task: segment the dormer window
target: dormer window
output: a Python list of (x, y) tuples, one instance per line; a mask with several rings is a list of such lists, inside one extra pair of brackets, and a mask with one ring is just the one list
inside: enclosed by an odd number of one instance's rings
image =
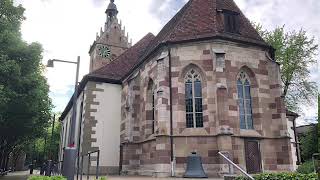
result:
[(239, 13), (233, 11), (227, 10), (223, 10), (224, 18), (224, 23), (225, 31), (231, 33), (239, 33), (240, 24), (239, 21)]

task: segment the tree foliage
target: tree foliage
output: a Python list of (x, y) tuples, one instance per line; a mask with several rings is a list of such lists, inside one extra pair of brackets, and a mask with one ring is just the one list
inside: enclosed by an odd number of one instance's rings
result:
[(310, 81), (310, 67), (316, 64), (316, 53), (318, 49), (318, 46), (315, 42), (314, 37), (310, 38), (307, 36), (307, 32), (302, 29), (295, 31), (285, 32), (285, 26), (279, 27), (276, 28), (272, 31), (263, 30), (262, 26), (258, 24), (254, 24), (256, 29), (265, 41), (272, 46), (276, 50), (275, 55), (275, 60), (280, 64), (281, 72), (281, 78), (283, 85), (283, 91), (282, 95), (285, 97), (285, 101), (288, 109), (294, 111), (299, 110), (299, 104), (314, 104), (317, 94), (317, 86), (315, 82)]
[(318, 129), (316, 125), (314, 127), (310, 128), (310, 129), (306, 134), (302, 136), (299, 140), (301, 144), (300, 146), (301, 148), (301, 157), (303, 161), (307, 161), (312, 159), (312, 155), (319, 152), (318, 149)]
[(59, 147), (60, 139), (61, 125), (62, 124), (58, 123), (58, 119), (56, 119), (54, 125), (54, 130), (52, 133), (52, 121), (50, 122), (50, 126), (47, 127), (43, 136), (36, 139), (31, 143), (29, 143), (28, 149), (30, 153), (28, 153), (27, 160), (30, 164), (33, 160), (36, 160), (37, 164), (40, 165), (46, 160), (50, 159), (57, 162), (58, 160)]
[(20, 5), (15, 7), (12, 0), (1, 0), (0, 3), (0, 125), (0, 162), (9, 153), (18, 146), (38, 137), (42, 136), (51, 116), (52, 103), (48, 95), (49, 89), (46, 79), (43, 75), (44, 68), (41, 63), (42, 57), (42, 46), (37, 43), (33, 43), (29, 44), (23, 41), (21, 35), (20, 30), (21, 22), (25, 19), (23, 15), (25, 9)]
[(320, 111), (320, 95), (318, 92), (318, 119), (317, 117), (318, 121), (318, 125), (317, 123), (318, 127), (318, 151), (320, 154), (320, 115), (319, 117)]

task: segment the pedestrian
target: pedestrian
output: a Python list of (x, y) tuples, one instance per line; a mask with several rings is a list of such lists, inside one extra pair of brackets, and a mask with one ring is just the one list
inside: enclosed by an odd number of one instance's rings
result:
[(44, 174), (46, 167), (46, 163), (44, 161), (43, 164), (41, 166), (40, 171), (40, 175), (44, 175)]
[(31, 174), (32, 176), (33, 172), (35, 165), (35, 161), (33, 161), (29, 166), (30, 172), (30, 176)]
[(45, 170), (45, 176), (51, 176), (52, 168), (52, 160), (48, 160), (47, 163)]

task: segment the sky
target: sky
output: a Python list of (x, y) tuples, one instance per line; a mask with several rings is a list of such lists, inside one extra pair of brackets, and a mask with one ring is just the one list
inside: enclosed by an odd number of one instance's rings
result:
[[(44, 65), (48, 59), (58, 59), (72, 61), (76, 61), (77, 56), (81, 56), (80, 76), (87, 74), (89, 70), (89, 48), (106, 19), (105, 10), (110, 0), (14, 0), (16, 4), (22, 4), (26, 10), (25, 13), (26, 20), (22, 23), (22, 34), (24, 39), (28, 42), (38, 42), (42, 44), (44, 49), (43, 58)], [(303, 29), (307, 31), (309, 37), (315, 37), (318, 44), (320, 44), (320, 0), (234, 0), (250, 21), (261, 23), (265, 29), (271, 30), (278, 26), (284, 25), (288, 31)], [(117, 6), (119, 11), (118, 17), (122, 22), (134, 43), (149, 32), (157, 34), (161, 29), (188, 0), (114, 0)], [(47, 69), (45, 73), (50, 87), (50, 96), (55, 106), (54, 111), (59, 112), (63, 111), (73, 92), (75, 80), (75, 64), (56, 63), (54, 68)], [(303, 112), (297, 124), (302, 124), (309, 123), (317, 114), (316, 104), (312, 106), (302, 106)], [(319, 63), (311, 69), (311, 80), (320, 83)], [(318, 61), (320, 56), (319, 51)]]

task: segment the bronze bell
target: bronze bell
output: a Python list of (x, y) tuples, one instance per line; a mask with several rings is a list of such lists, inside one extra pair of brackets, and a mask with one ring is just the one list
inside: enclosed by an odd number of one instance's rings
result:
[(202, 165), (201, 156), (197, 155), (196, 152), (192, 152), (187, 158), (187, 169), (184, 175), (184, 178), (208, 178), (208, 177), (205, 173)]

